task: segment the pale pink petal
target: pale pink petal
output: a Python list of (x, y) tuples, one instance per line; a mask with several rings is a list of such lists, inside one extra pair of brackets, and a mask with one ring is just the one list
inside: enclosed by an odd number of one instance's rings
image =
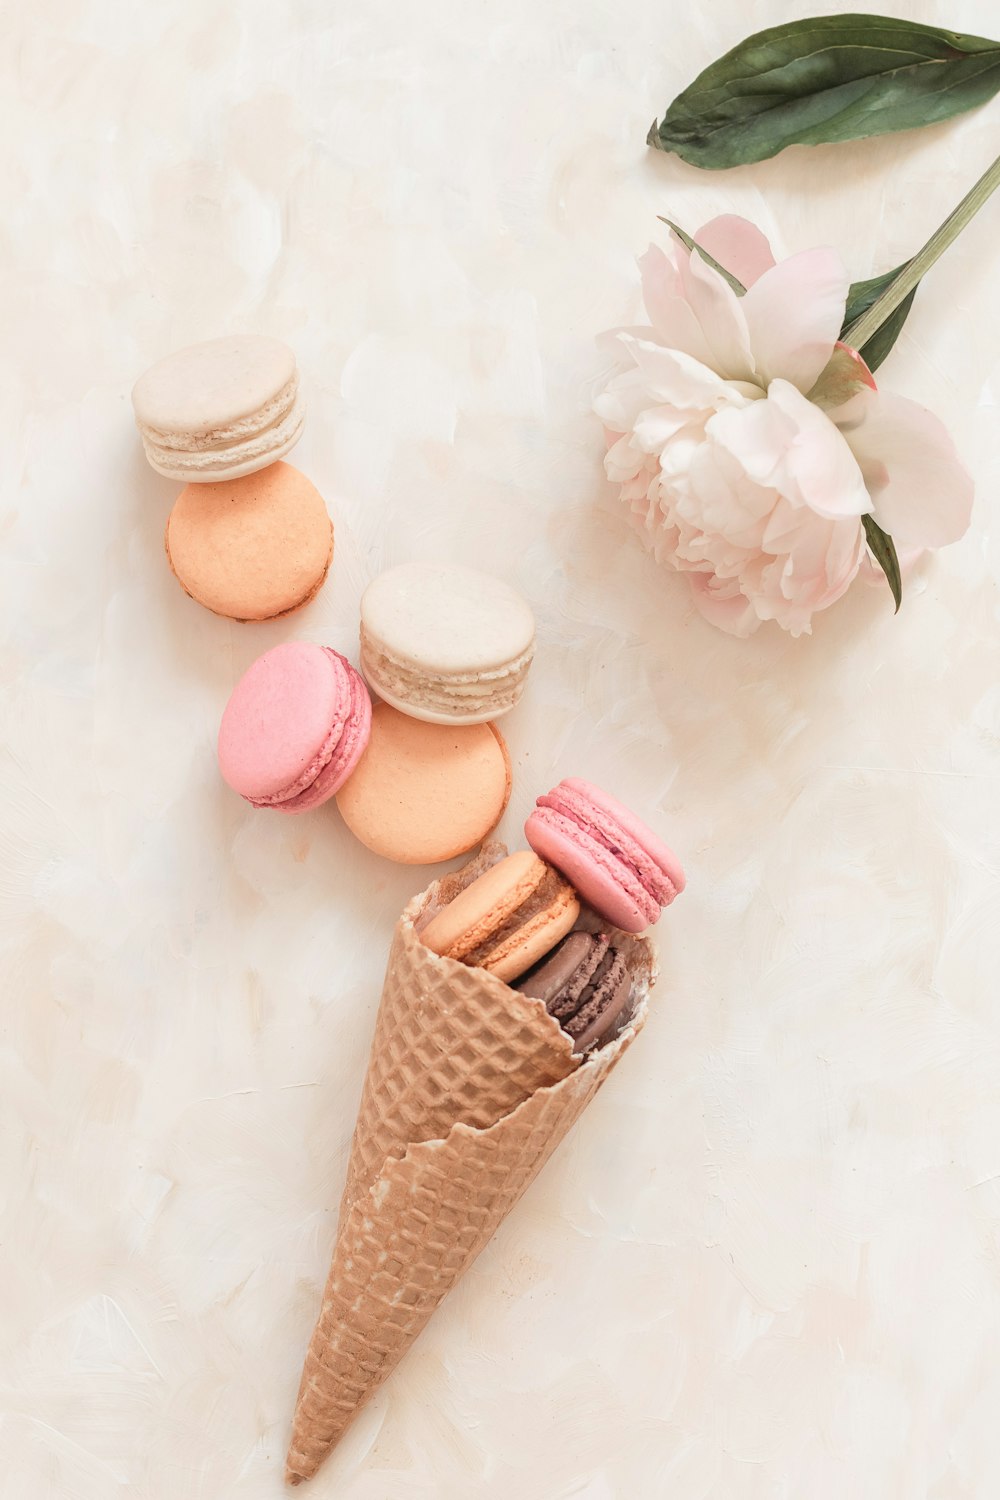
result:
[(865, 389), (830, 415), (842, 430), (860, 466), (871, 497), (874, 517), (901, 548), (938, 548), (960, 539), (969, 525), (974, 489), (972, 478), (962, 464), (947, 430), (931, 411), (905, 398)]
[(737, 296), (723, 278), (706, 263), (700, 255), (679, 251), (680, 273), (685, 297), (693, 310), (710, 351), (710, 365), (720, 375), (731, 380), (751, 380), (755, 374), (755, 367), (746, 320), (742, 309), (746, 299)]
[(602, 330), (595, 338), (595, 343), (599, 353), (609, 361), (620, 362), (622, 353), (620, 336), (625, 335), (646, 339), (653, 339), (655, 335), (651, 325), (634, 325), (632, 326), (620, 326), (610, 329)]
[(594, 400), (593, 409), (607, 427), (618, 434), (628, 432), (641, 412), (652, 403), (646, 384), (639, 370), (633, 368), (614, 376)]
[(633, 438), (637, 446), (645, 453), (658, 453), (680, 431), (691, 421), (691, 414), (671, 406), (662, 405), (651, 407), (639, 414), (634, 425)]
[(649, 397), (644, 405), (668, 404), (686, 411), (710, 409), (733, 399), (726, 381), (711, 369), (682, 351), (626, 336), (622, 340), (623, 346), (634, 360)]
[(740, 409), (732, 408), (718, 412), (706, 423), (706, 433), (738, 461), (755, 483), (772, 487), (789, 500), (828, 518), (860, 515), (871, 509), (871, 500), (850, 447), (835, 424), (787, 381), (774, 381), (769, 388), (767, 398)]
[(807, 394), (830, 359), (843, 319), (849, 283), (847, 272), (837, 252), (822, 248), (803, 252), (777, 264), (760, 276), (741, 301), (759, 378), (766, 383), (782, 377)]
[(604, 460), (605, 471), (609, 479), (615, 482), (624, 483), (636, 476), (645, 466), (644, 454), (634, 446), (630, 437), (626, 435), (609, 447)]
[(656, 338), (665, 345), (682, 351), (704, 364), (711, 364), (710, 349), (693, 310), (684, 295), (680, 275), (672, 260), (658, 246), (652, 245), (639, 260), (644, 304)]
[(711, 574), (691, 573), (689, 577), (693, 600), (702, 615), (711, 623), (727, 633), (740, 638), (747, 638), (759, 628), (761, 620), (752, 603), (742, 594), (734, 583), (720, 586)]
[(727, 214), (714, 218), (699, 229), (693, 239), (748, 289), (768, 270), (776, 264), (768, 241), (760, 229), (749, 221), (737, 215)]

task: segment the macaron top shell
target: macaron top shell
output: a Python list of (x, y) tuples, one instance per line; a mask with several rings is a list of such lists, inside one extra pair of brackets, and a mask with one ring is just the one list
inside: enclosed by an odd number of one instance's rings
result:
[(477, 570), (437, 563), (408, 563), (381, 573), (366, 589), (361, 602), (362, 632), (400, 661), (442, 673), (486, 672), (506, 665), (532, 650), (535, 629), (533, 614), (522, 596), (501, 580)]
[(362, 753), (370, 719), (370, 701), (360, 677), (336, 651), (307, 642), (286, 642), (261, 655), (238, 682), (223, 713), (218, 740), (218, 758), (223, 777), (234, 790), (257, 807), (279, 806), (300, 811), (336, 793)]
[(296, 378), (296, 360), (293, 351), (280, 340), (260, 335), (234, 335), (210, 340), (175, 352), (158, 361), (140, 377), (131, 394), (137, 422), (168, 436), (208, 434), (234, 425), (262, 410)]

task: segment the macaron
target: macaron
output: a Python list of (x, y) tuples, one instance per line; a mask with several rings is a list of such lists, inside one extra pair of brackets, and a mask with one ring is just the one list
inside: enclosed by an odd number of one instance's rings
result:
[(316, 644), (293, 641), (276, 646), (255, 660), (237, 683), (223, 713), (218, 738), (218, 761), (225, 782), (254, 806), (294, 814), (315, 808), (333, 796), (344, 784), (360, 760), (370, 735), (371, 700), (361, 675), (336, 651)]
[(436, 563), (408, 563), (381, 574), (367, 588), (361, 600), (361, 668), (375, 694), (400, 711), (431, 723), (474, 724), (494, 720), (512, 709), (521, 695), (534, 652), (535, 621), (526, 600), (502, 580), (472, 569)]
[(685, 878), (681, 865), (670, 849), (629, 809), (601, 789), (581, 779), (568, 778), (539, 799), (525, 824), (526, 839), (538, 855), (560, 869), (584, 899), (602, 918), (628, 933), (638, 933), (651, 925), (684, 888)]
[(511, 768), (505, 742), (493, 724), (453, 726), (428, 723), (400, 713), (385, 703), (374, 704), (369, 743), (353, 775), (338, 795), (338, 806), (347, 826), (364, 845), (385, 858), (404, 864), (428, 864), (446, 860), (472, 849), (496, 826), (510, 798)]
[(177, 351), (156, 363), (142, 375), (131, 392), (135, 418), (148, 461), (155, 470), (169, 478), (198, 483), (232, 479), (261, 469), (287, 454), (302, 434), (304, 411), (295, 356), (289, 347), (277, 339), (255, 335), (240, 335), (214, 339)]
[(258, 472), (218, 483), (189, 484), (180, 494), (168, 519), (165, 537), (167, 557), (175, 576), (189, 595), (214, 613), (244, 622), (274, 619), (306, 605), (315, 595), (326, 577), (333, 551), (333, 528), (322, 497), (305, 475), (289, 464), (279, 461)]
[(623, 1028), (631, 1012), (631, 976), (624, 957), (605, 935), (572, 931), (545, 959), (513, 986), (526, 995), (539, 999), (572, 1039), (575, 1053), (583, 1054), (612, 1040)]
[(530, 851), (519, 851), (498, 862), (463, 890), (420, 931), (421, 940), (436, 953), (488, 971), (508, 983), (529, 969), (572, 929), (581, 909), (571, 886), (553, 869)]

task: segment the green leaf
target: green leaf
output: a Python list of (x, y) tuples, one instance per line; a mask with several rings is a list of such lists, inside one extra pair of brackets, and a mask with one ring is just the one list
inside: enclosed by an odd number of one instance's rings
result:
[(711, 256), (709, 252), (700, 245), (688, 234), (676, 224), (663, 216), (657, 216), (659, 220), (669, 227), (678, 237), (690, 252), (697, 252), (711, 268), (724, 278), (736, 295), (741, 296), (746, 294), (747, 288), (733, 275)]
[(866, 514), (862, 518), (867, 541), (870, 550), (887, 578), (895, 603), (894, 613), (898, 613), (902, 598), (902, 583), (899, 562), (894, 542), (891, 536), (879, 526), (871, 515)]
[[(850, 328), (874, 303), (882, 293), (911, 262), (907, 261), (892, 270), (873, 278), (854, 283), (850, 288), (840, 338), (851, 345)], [(875, 370), (884, 360), (896, 341), (910, 311), (916, 291), (916, 286), (859, 351), (871, 370)]]
[(777, 26), (750, 36), (700, 74), (672, 103), (662, 121), (651, 128), (647, 143), (702, 168), (721, 169), (770, 158), (791, 144), (819, 144), (866, 138), (942, 121), (984, 103), (1000, 89), (1000, 43), (910, 21), (873, 15), (851, 14), (806, 19)]
[(829, 361), (813, 386), (807, 394), (807, 400), (826, 411), (843, 405), (862, 389), (874, 385), (860, 365), (856, 353), (843, 343), (838, 343), (834, 348)]

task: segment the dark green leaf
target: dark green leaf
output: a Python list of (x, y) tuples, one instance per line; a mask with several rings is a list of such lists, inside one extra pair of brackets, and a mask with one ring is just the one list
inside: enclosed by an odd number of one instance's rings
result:
[(647, 143), (702, 168), (718, 169), (766, 159), (792, 144), (816, 144), (861, 139), (942, 121), (985, 102), (1000, 89), (1000, 43), (909, 21), (873, 15), (849, 14), (790, 22), (752, 35), (704, 71), (670, 106), (662, 122), (651, 129)]
[(741, 297), (746, 294), (747, 288), (710, 255), (708, 251), (701, 246), (689, 235), (672, 221), (662, 216), (658, 216), (659, 220), (668, 226), (678, 237), (690, 252), (697, 252), (718, 274), (722, 276), (736, 294)]
[[(853, 283), (849, 291), (845, 315), (840, 337), (850, 345), (850, 328), (867, 310), (909, 264), (905, 262), (895, 268), (876, 277)], [(892, 348), (910, 311), (916, 291), (915, 287), (859, 352), (872, 371), (879, 367)]]
[(895, 601), (895, 613), (898, 613), (902, 598), (902, 582), (898, 558), (893, 538), (879, 526), (871, 515), (866, 514), (862, 518), (868, 546), (874, 557), (885, 574)]

